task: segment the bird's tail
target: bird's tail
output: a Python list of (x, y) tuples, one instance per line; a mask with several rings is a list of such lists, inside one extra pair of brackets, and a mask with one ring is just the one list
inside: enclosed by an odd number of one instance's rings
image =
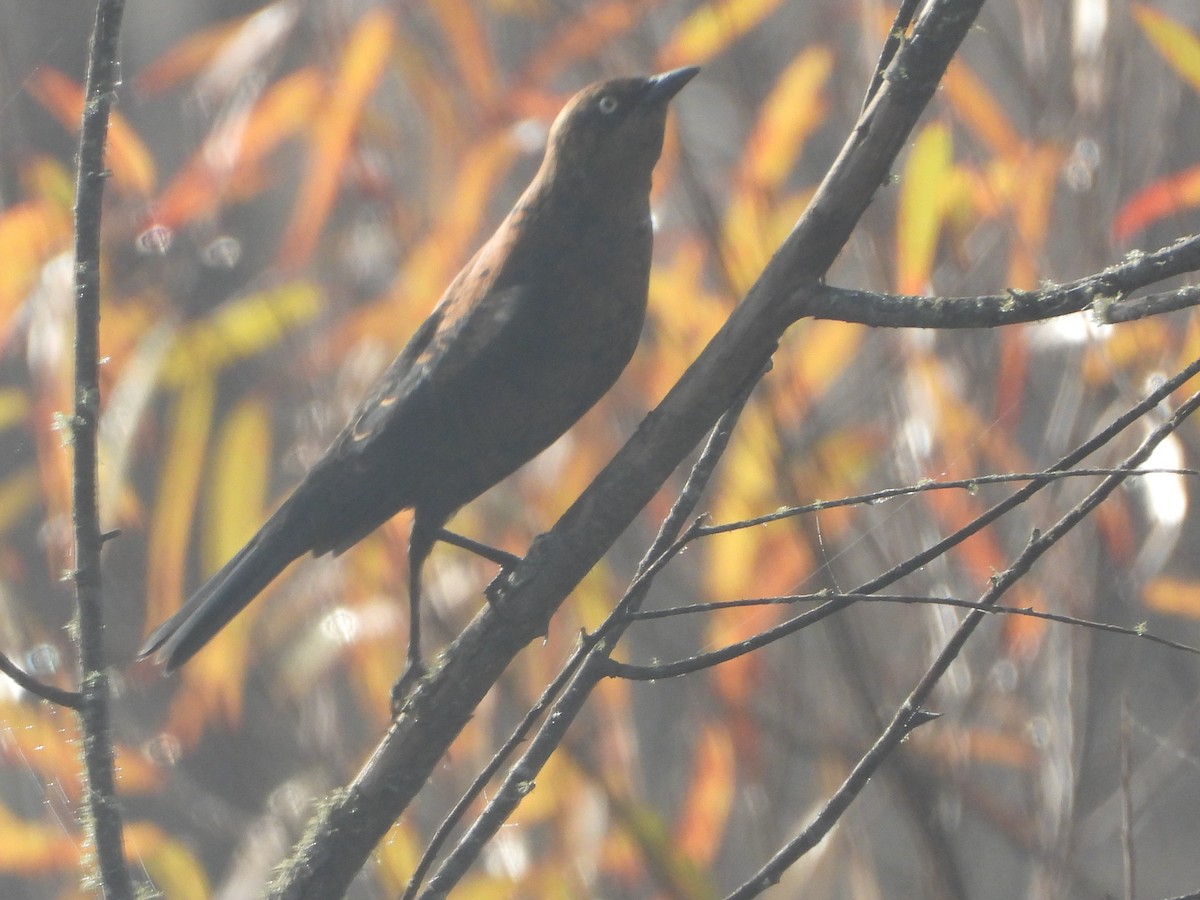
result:
[(246, 545), (202, 586), (179, 610), (152, 633), (139, 651), (138, 659), (154, 654), (168, 673), (186, 662), (257, 596), (285, 567), (304, 552), (288, 534), (291, 529), (280, 527), (277, 513)]

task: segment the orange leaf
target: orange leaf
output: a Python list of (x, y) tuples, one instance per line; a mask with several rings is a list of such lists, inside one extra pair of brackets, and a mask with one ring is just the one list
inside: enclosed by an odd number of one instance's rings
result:
[(807, 139), (824, 120), (827, 105), (822, 94), (833, 66), (832, 53), (828, 48), (818, 45), (806, 49), (791, 62), (780, 76), (760, 109), (760, 114), (748, 141), (742, 170), (755, 186), (764, 190), (777, 189), (794, 167)]
[(224, 22), (196, 31), (174, 45), (144, 68), (134, 79), (134, 87), (138, 94), (147, 97), (154, 97), (173, 89), (186, 79), (191, 78), (206, 68), (232, 37), (239, 32), (247, 17), (240, 17), (234, 21)]
[(675, 840), (678, 850), (694, 863), (704, 866), (711, 862), (720, 848), (732, 805), (737, 780), (734, 749), (727, 729), (707, 724), (694, 740), (694, 753), (683, 806), (678, 817)]
[(1166, 577), (1160, 577), (1150, 581), (1143, 589), (1143, 601), (1147, 607), (1156, 612), (1195, 619), (1200, 618), (1200, 582)]
[(1051, 214), (1063, 158), (1061, 150), (1053, 146), (1028, 147), (1018, 162), (1020, 188), (1012, 194), (1013, 219), (1020, 240), (1014, 241), (1006, 284), (1016, 289), (1031, 289), (1037, 285), (1042, 268), (1043, 249), (1050, 224)]
[(293, 216), (280, 251), (281, 266), (291, 269), (307, 260), (332, 207), (345, 163), (366, 102), (377, 86), (386, 66), (393, 43), (394, 26), (391, 14), (382, 8), (364, 14), (347, 41), (340, 69), (326, 98), (326, 108), (321, 112), (311, 148), (301, 190), (293, 209)]
[(261, 164), (269, 153), (285, 140), (311, 123), (323, 92), (323, 81), (320, 73), (310, 67), (289, 75), (268, 89), (253, 108), (227, 119), (174, 178), (156, 201), (147, 222), (173, 230), (196, 219), (213, 214), (227, 197), (237, 197), (247, 193), (263, 180)]
[(186, 78), (203, 75), (203, 81), (197, 88), (197, 93), (206, 100), (213, 96), (226, 97), (257, 70), (265, 69), (268, 60), (291, 31), (299, 15), (299, 6), (286, 0), (276, 0), (249, 15), (202, 30), (181, 41), (149, 65), (136, 79), (136, 90), (145, 95), (154, 96), (172, 88)]
[(1124, 203), (1115, 218), (1112, 229), (1114, 240), (1120, 243), (1127, 242), (1133, 235), (1159, 220), (1179, 213), (1186, 209), (1200, 206), (1200, 166), (1194, 166), (1153, 182), (1140, 190)]
[(480, 17), (477, 5), (465, 3), (461, 0), (440, 0), (429, 5), (430, 9), (447, 37), (463, 81), (473, 99), (481, 106), (489, 106), (496, 95), (499, 81), (491, 51), (491, 44)]
[(1016, 155), (1021, 149), (1024, 142), (990, 91), (968, 66), (956, 60), (951, 63), (942, 82), (944, 96), (960, 120), (986, 145), (997, 155), (1005, 157)]
[(0, 346), (7, 346), (7, 339), (19, 308), (39, 278), (43, 267), (51, 257), (68, 249), (71, 241), (71, 222), (68, 210), (57, 205), (40, 200), (17, 204), (0, 211), (0, 245), (3, 249), (4, 262), (0, 267)]
[(677, 28), (658, 55), (666, 67), (703, 63), (722, 52), (743, 35), (761, 23), (781, 5), (782, 0), (713, 0), (692, 12)]
[(1138, 3), (1132, 6), (1132, 14), (1148, 40), (1175, 72), (1191, 86), (1194, 91), (1200, 92), (1200, 38), (1191, 30), (1153, 7)]
[(5, 804), (0, 804), (0, 845), (5, 849), (0, 855), (0, 871), (9, 875), (44, 876), (48, 873), (77, 871), (79, 862), (79, 843), (81, 836), (64, 827), (61, 821), (49, 825), (17, 817)]
[(627, 0), (608, 0), (608, 2), (593, 2), (585, 4), (582, 11), (555, 31), (551, 37), (540, 44), (541, 48), (530, 57), (521, 74), (520, 81), (530, 85), (543, 85), (550, 81), (569, 65), (591, 58), (600, 49), (611, 45), (613, 41), (630, 31), (645, 14), (659, 2), (631, 2)]
[[(121, 113), (114, 109), (111, 113), (107, 138), (106, 161), (113, 174), (113, 183), (116, 188), (126, 193), (148, 194), (153, 190), (156, 178), (155, 166), (149, 151)], [(27, 81), (29, 92), (68, 130), (75, 134), (79, 128), (84, 106), (83, 88), (60, 71), (47, 67), (40, 67)]]

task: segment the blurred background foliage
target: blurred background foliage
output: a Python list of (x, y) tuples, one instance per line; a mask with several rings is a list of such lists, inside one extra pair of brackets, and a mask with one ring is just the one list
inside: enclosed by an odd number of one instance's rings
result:
[[(853, 122), (893, 10), (875, 1), (436, 0), (386, 4), (225, 1), (128, 5), (104, 228), (102, 523), (123, 533), (105, 549), (120, 784), (133, 866), (171, 898), (255, 896), (321, 795), (351, 778), (388, 722), (388, 688), (403, 666), (406, 513), (341, 558), (300, 562), (174, 679), (131, 659), (144, 633), (225, 560), (292, 486), (533, 175), (550, 121), (570, 92), (597, 78), (699, 64), (705, 71), (678, 99), (654, 192), (657, 235), (649, 318), (640, 352), (613, 393), (553, 448), (459, 514), (453, 528), (518, 554), (565, 509), (718, 328), (797, 217)], [(833, 833), (772, 895), (813, 897), (1092, 897), (1120, 893), (1122, 846), (1137, 847), (1137, 896), (1173, 896), (1200, 884), (1194, 812), (1200, 802), (1199, 660), (1139, 642), (1013, 617), (984, 628), (938, 689), (939, 720), (910, 739)], [(1195, 229), (1200, 189), (1200, 14), (1190, 1), (1048, 4), (993, 0), (832, 276), (846, 287), (969, 295), (1074, 278)], [(870, 604), (704, 675), (651, 685), (605, 683), (532, 793), (459, 891), (463, 897), (713, 897), (740, 883), (836, 787), (961, 614), (951, 609)], [(891, 333), (825, 321), (795, 326), (743, 418), (705, 507), (718, 522), (902, 483), (1044, 467), (1136, 400), (1150, 381), (1200, 354), (1195, 317), (1184, 313), (1106, 329), (1083, 318), (992, 331)], [(71, 171), (90, 9), (4, 0), (0, 13), (0, 646), (45, 680), (73, 687), (69, 469), (63, 413), (71, 408)], [(841, 509), (708, 539), (672, 565), (650, 598), (650, 608), (854, 585), (936, 541), (1007, 491), (997, 487)], [(1010, 603), (1114, 622), (1200, 643), (1199, 536), (1181, 477), (1148, 477), (1106, 505), (1025, 582)], [(67, 898), (79, 892), (78, 735), (73, 718), (0, 682), (0, 895)], [(611, 607), (673, 495), (666, 489), (489, 697), (421, 797), (380, 848), (351, 895), (395, 896), (436, 823), (587, 628)], [(1081, 478), (1060, 485), (903, 583), (905, 592), (975, 597), (1023, 544), (1088, 489)], [(771, 605), (648, 622), (629, 633), (624, 658), (667, 660), (749, 636), (789, 613)], [(495, 566), (442, 546), (428, 564), (429, 651), (447, 643), (477, 609)], [(1158, 456), (1158, 465), (1195, 465), (1197, 432), (1189, 427)], [(1135, 804), (1132, 836), (1122, 836), (1122, 790)]]

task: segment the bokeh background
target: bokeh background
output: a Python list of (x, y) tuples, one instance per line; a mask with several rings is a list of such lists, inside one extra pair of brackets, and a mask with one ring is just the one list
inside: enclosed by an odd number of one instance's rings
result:
[[(614, 391), (557, 445), (459, 514), (454, 529), (518, 554), (568, 506), (719, 327), (795, 220), (853, 124), (892, 12), (881, 2), (538, 0), (272, 3), (128, 2), (104, 226), (102, 522), (122, 535), (104, 548), (120, 791), (134, 872), (171, 898), (256, 896), (321, 796), (352, 778), (388, 722), (388, 689), (404, 664), (406, 513), (341, 558), (299, 562), (206, 651), (170, 680), (132, 658), (144, 635), (242, 543), (309, 465), (535, 172), (549, 122), (571, 92), (597, 78), (701, 64), (704, 72), (678, 97), (655, 191), (656, 246), (648, 322), (640, 352)], [(984, 626), (936, 692), (941, 719), (907, 740), (833, 832), (770, 897), (1087, 898), (1124, 895), (1124, 861), (1133, 849), (1135, 897), (1169, 897), (1200, 889), (1195, 810), (1200, 807), (1200, 658), (1124, 637), (1011, 617)], [(992, 0), (829, 280), (861, 289), (950, 295), (988, 293), (1077, 277), (1195, 230), (1200, 189), (1200, 12), (1191, 1), (1043, 3)], [(808, 819), (846, 774), (962, 615), (957, 609), (867, 604), (707, 674), (653, 684), (604, 683), (529, 797), (459, 890), (464, 897), (717, 897), (739, 884)], [(749, 406), (704, 507), (716, 522), (927, 479), (1034, 471), (1051, 463), (1200, 352), (1194, 316), (1182, 312), (1121, 327), (1097, 327), (1083, 315), (1039, 325), (951, 333), (882, 331), (824, 321), (794, 326)], [(71, 170), (91, 9), (74, 3), (0, 0), (0, 648), (46, 680), (73, 687), (69, 438), (62, 415), (71, 408)], [(650, 608), (856, 585), (938, 540), (1011, 489), (993, 488), (851, 507), (712, 538), (689, 549), (657, 582)], [(1008, 602), (1200, 642), (1196, 519), (1185, 478), (1156, 475), (1117, 495), (1035, 569)], [(436, 823), (576, 643), (615, 602), (681, 481), (682, 472), (575, 593), (545, 639), (521, 655), (351, 890), (354, 897), (396, 896)], [(80, 894), (79, 735), (73, 717), (0, 682), (0, 896), (69, 897)], [(975, 598), (1023, 545), (1089, 489), (1084, 479), (1065, 482), (903, 583), (906, 592)], [(647, 622), (630, 631), (621, 659), (670, 660), (748, 636), (791, 614), (771, 605)], [(495, 566), (442, 546), (427, 565), (428, 650), (445, 645), (476, 611)], [(1195, 465), (1199, 435), (1191, 425), (1166, 444), (1155, 465)], [(1113, 464), (1143, 435), (1136, 429), (1094, 463)]]

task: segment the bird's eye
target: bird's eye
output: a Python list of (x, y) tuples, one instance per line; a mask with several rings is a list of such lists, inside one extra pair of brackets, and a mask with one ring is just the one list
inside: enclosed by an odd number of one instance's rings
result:
[(610, 95), (603, 95), (598, 102), (598, 107), (603, 114), (610, 114), (615, 112), (619, 105), (617, 99)]

